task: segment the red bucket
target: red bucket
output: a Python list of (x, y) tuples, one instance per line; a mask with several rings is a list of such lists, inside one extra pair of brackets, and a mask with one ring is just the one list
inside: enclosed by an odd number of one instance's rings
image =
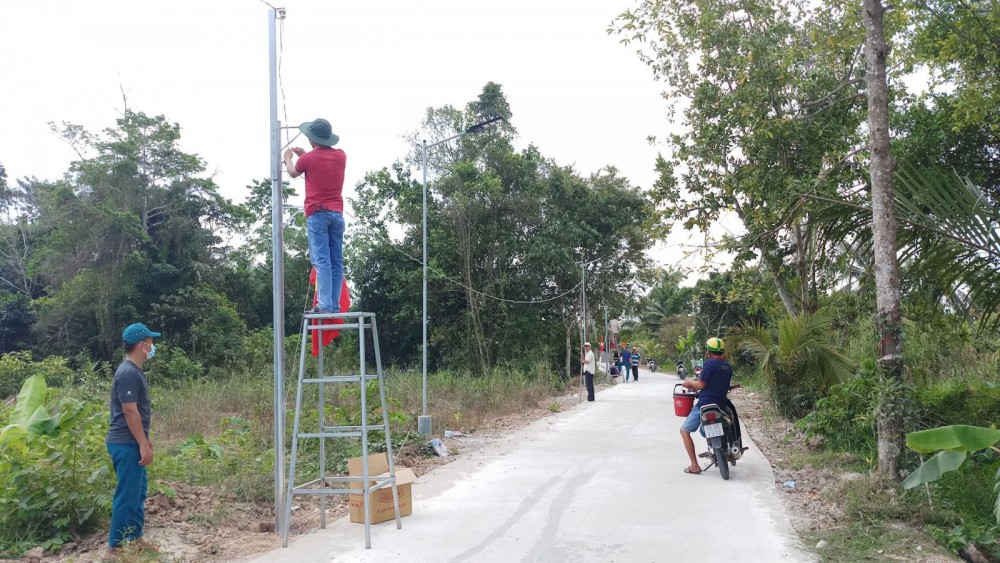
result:
[(681, 417), (687, 417), (692, 410), (696, 394), (688, 391), (682, 384), (675, 384), (673, 395), (673, 400), (675, 415)]

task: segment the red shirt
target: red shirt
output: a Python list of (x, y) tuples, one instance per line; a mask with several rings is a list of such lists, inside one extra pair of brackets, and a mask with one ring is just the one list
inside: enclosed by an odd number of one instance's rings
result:
[(342, 193), (346, 160), (346, 155), (344, 151), (330, 147), (318, 147), (299, 157), (295, 165), (296, 170), (305, 174), (305, 213), (307, 217), (317, 211), (324, 210), (343, 213), (343, 202)]

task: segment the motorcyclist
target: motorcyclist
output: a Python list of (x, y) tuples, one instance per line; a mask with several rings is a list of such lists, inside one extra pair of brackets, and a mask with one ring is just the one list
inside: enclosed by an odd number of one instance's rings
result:
[(690, 434), (700, 428), (700, 406), (704, 404), (717, 403), (726, 403), (733, 372), (732, 368), (725, 358), (725, 345), (722, 339), (713, 336), (706, 341), (706, 360), (703, 365), (700, 379), (686, 379), (681, 384), (686, 388), (700, 392), (698, 400), (681, 427), (680, 432), (686, 451), (690, 459), (690, 465), (684, 469), (685, 473), (696, 474), (701, 473), (702, 469), (698, 463), (692, 438)]

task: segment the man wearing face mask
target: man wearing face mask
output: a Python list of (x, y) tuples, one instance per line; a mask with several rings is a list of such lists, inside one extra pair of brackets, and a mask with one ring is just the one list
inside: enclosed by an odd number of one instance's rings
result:
[(149, 439), (150, 417), (151, 413), (148, 383), (142, 368), (143, 364), (154, 356), (156, 349), (152, 339), (162, 336), (157, 332), (152, 332), (144, 324), (136, 323), (127, 327), (122, 334), (126, 357), (116, 370), (112, 384), (110, 403), (111, 420), (106, 442), (117, 479), (117, 485), (113, 498), (109, 545), (104, 555), (104, 559), (117, 559), (117, 549), (126, 543), (136, 542), (141, 547), (151, 547), (142, 540), (144, 524), (144, 504), (147, 493), (147, 481), (146, 468), (153, 460), (153, 444)]

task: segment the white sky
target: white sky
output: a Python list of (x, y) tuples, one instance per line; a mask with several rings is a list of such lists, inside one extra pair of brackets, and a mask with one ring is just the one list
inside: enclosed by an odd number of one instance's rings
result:
[[(520, 145), (536, 144), (544, 154), (587, 175), (608, 164), (616, 165), (633, 183), (647, 189), (654, 179), (653, 165), (658, 149), (647, 144), (646, 135), (664, 136), (670, 126), (662, 89), (633, 51), (605, 32), (613, 17), (635, 4), (635, 0), (508, 0), (502, 3), (481, 0), (385, 1), (289, 0), (272, 4), (288, 9), (284, 24), (282, 76), (289, 122), (293, 124), (323, 116), (331, 121), (349, 160), (344, 195), (353, 196), (354, 186), (367, 171), (390, 165), (409, 151), (401, 136), (418, 128), (426, 108), (451, 104), (462, 109), (490, 80), (501, 84), (512, 108)], [(182, 127), (182, 148), (202, 156), (224, 195), (241, 202), (248, 182), (269, 176), (268, 7), (258, 0), (231, 0), (150, 2), (130, 0), (41, 0), (5, 3), (0, 25), (0, 75), (5, 76), (0, 118), (5, 131), (0, 156), (10, 178), (30, 176), (56, 180), (76, 154), (50, 131), (48, 122), (68, 121), (96, 130), (111, 126), (122, 110), (122, 88), (132, 109), (153, 115), (162, 114)], [(651, 255), (667, 265), (679, 256), (676, 247), (661, 248)], [(674, 233), (670, 244), (687, 242), (691, 233)]]

